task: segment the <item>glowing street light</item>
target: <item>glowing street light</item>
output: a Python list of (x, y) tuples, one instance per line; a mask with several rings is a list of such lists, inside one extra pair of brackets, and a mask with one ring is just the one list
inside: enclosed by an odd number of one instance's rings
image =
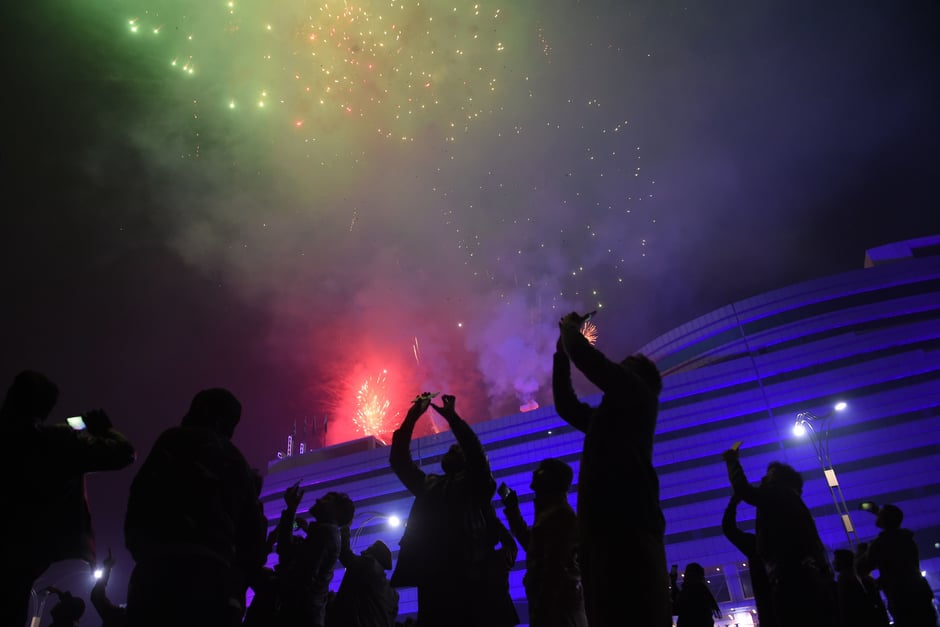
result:
[(400, 526), (402, 522), (398, 516), (394, 515), (390, 515), (375, 511), (366, 511), (357, 514), (357, 518), (361, 516), (368, 516), (357, 528), (351, 540), (351, 548), (355, 551), (358, 540), (362, 532), (369, 523), (374, 520), (384, 520), (389, 528), (396, 528)]
[(822, 468), (833, 501), (842, 523), (850, 547), (853, 551), (857, 542), (857, 534), (834, 469), (831, 462), (829, 448), (830, 424), (833, 416), (847, 407), (847, 403), (839, 401), (831, 410), (820, 416), (808, 411), (797, 412), (796, 420), (793, 428), (794, 435), (798, 437), (808, 436), (813, 445), (816, 456)]

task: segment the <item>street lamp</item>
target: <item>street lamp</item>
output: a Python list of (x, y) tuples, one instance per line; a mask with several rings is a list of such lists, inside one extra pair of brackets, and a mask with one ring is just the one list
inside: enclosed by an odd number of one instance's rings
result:
[(830, 424), (833, 416), (847, 407), (846, 402), (838, 402), (826, 413), (820, 416), (808, 411), (797, 412), (796, 420), (792, 432), (798, 437), (809, 436), (818, 460), (822, 468), (833, 501), (842, 523), (850, 548), (854, 551), (857, 540), (857, 535), (846, 503), (843, 494), (830, 458), (829, 447)]
[(385, 520), (388, 527), (395, 528), (401, 526), (401, 520), (398, 516), (385, 514), (377, 511), (366, 511), (357, 514), (357, 518), (361, 516), (368, 516), (357, 528), (351, 540), (351, 548), (355, 550), (359, 537), (369, 522), (375, 520)]

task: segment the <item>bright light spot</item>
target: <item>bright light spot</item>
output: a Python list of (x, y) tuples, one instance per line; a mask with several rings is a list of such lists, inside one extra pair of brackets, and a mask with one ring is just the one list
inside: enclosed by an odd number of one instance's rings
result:
[(396, 528), (401, 525), (401, 519), (397, 516), (393, 515), (388, 517), (388, 523), (390, 527)]
[(801, 421), (794, 424), (793, 430), (793, 434), (798, 437), (803, 437), (806, 433), (806, 428), (803, 422)]
[(847, 403), (842, 401), (836, 403), (834, 407), (835, 411), (842, 411), (847, 407)]
[(97, 568), (93, 571), (93, 575), (96, 580), (102, 579), (104, 572), (102, 568)]

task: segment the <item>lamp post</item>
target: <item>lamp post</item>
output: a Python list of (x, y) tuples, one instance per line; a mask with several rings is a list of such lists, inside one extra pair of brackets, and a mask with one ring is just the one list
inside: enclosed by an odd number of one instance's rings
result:
[(847, 407), (846, 403), (838, 402), (831, 410), (820, 416), (808, 411), (802, 411), (797, 414), (793, 430), (794, 434), (799, 437), (808, 436), (814, 448), (817, 459), (821, 466), (834, 504), (838, 513), (850, 547), (854, 552), (858, 538), (843, 494), (830, 458), (829, 447), (830, 425), (833, 416)]
[(357, 528), (353, 536), (350, 544), (353, 551), (355, 551), (358, 539), (367, 524), (374, 520), (386, 520), (388, 527), (396, 528), (401, 525), (401, 520), (398, 516), (390, 515), (375, 511), (367, 511), (357, 514), (357, 518), (360, 516), (368, 516)]

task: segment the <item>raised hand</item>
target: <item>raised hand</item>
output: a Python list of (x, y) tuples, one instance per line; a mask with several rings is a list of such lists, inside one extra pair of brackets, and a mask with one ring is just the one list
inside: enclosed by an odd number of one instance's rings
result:
[(455, 396), (446, 394), (442, 396), (442, 406), (431, 404), (435, 411), (446, 419), (452, 419), (458, 417), (455, 408)]
[(116, 561), (112, 554), (110, 547), (108, 549), (108, 553), (107, 557), (103, 560), (102, 564), (105, 569), (110, 570), (112, 569)]
[(294, 510), (298, 507), (305, 490), (301, 489), (299, 482), (287, 488), (284, 494), (284, 499), (286, 506), (290, 509)]
[(734, 445), (722, 453), (722, 457), (726, 462), (730, 462), (737, 461), (740, 456), (739, 450), (742, 442), (736, 442)]
[(415, 398), (407, 414), (406, 418), (416, 419), (425, 413), (431, 404), (432, 395), (429, 393), (423, 393)]

